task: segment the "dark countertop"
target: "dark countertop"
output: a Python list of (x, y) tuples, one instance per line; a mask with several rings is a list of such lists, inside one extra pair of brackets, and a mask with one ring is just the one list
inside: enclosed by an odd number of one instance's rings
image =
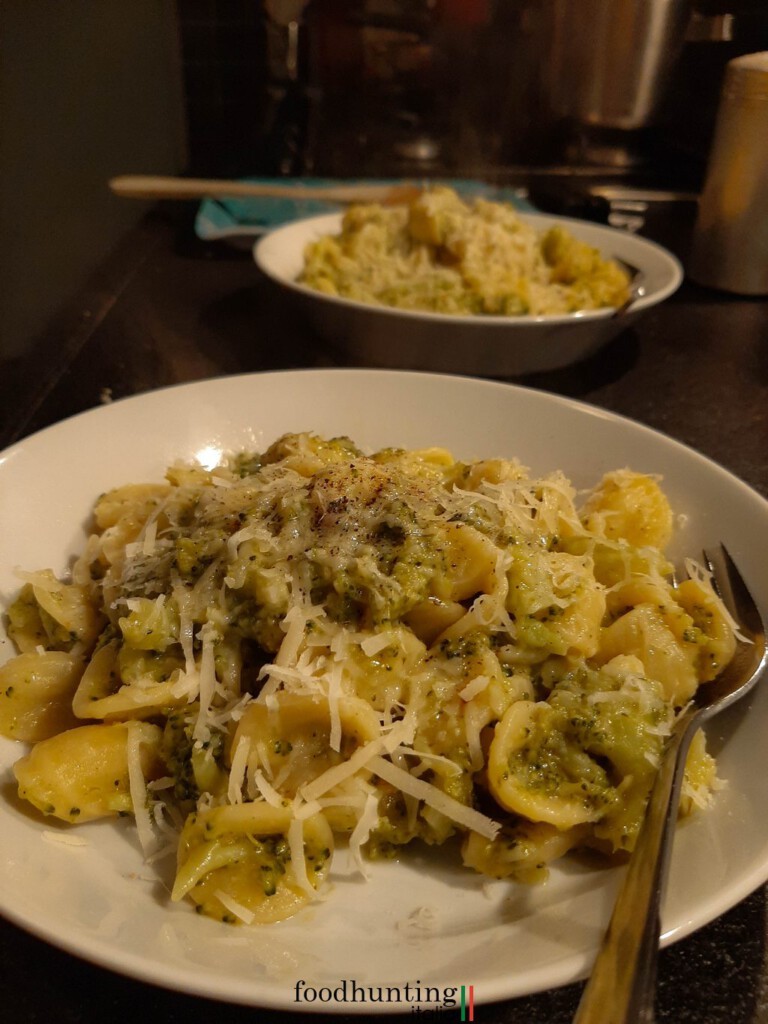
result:
[[(148, 216), (103, 263), (86, 288), (63, 309), (27, 357), (0, 363), (0, 448), (58, 420), (107, 401), (165, 385), (228, 374), (283, 368), (348, 365), (303, 323), (287, 296), (276, 292), (245, 255), (225, 245), (207, 246), (192, 238), (188, 218), (160, 210)], [(768, 301), (724, 296), (686, 282), (677, 294), (588, 361), (568, 369), (525, 379), (521, 383), (577, 398), (636, 419), (700, 450), (768, 498)], [(0, 1002), (6, 1024), (42, 1020), (70, 1024), (102, 1020), (133, 1022), (140, 1017), (196, 1024), (222, 1011), (220, 1005), (119, 977), (53, 948), (0, 920)], [(725, 915), (661, 954), (658, 1021), (679, 1024), (768, 1024), (767, 888), (762, 887)], [(475, 1019), (500, 1024), (567, 1024), (576, 1008), (581, 986), (574, 985), (528, 998), (476, 1008)], [(649, 219), (644, 232), (685, 258), (688, 225), (670, 210)], [(292, 1014), (228, 1006), (227, 1020), (288, 1021)]]

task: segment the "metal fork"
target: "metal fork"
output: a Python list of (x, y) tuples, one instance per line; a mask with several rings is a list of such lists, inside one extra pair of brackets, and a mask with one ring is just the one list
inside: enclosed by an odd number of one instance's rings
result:
[(618, 257), (614, 257), (614, 261), (620, 264), (630, 277), (629, 290), (629, 294), (626, 300), (622, 304), (615, 308), (611, 315), (614, 319), (622, 316), (629, 311), (635, 302), (646, 294), (646, 288), (643, 274), (641, 270), (635, 266)]
[(715, 680), (700, 687), (690, 705), (679, 714), (665, 749), (649, 801), (647, 812), (595, 964), (572, 1024), (653, 1024), (656, 987), (656, 974), (660, 932), (660, 910), (668, 867), (687, 751), (694, 733), (704, 721), (748, 694), (768, 665), (765, 623), (738, 570), (726, 549), (703, 552), (715, 587), (748, 642), (739, 642), (733, 660)]

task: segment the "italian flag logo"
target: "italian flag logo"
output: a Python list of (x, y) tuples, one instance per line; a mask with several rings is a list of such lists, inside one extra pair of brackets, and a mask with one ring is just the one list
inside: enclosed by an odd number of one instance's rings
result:
[(469, 986), (461, 985), (461, 1001), (460, 1005), (461, 1015), (460, 1020), (463, 1022), (474, 1022), (474, 986)]

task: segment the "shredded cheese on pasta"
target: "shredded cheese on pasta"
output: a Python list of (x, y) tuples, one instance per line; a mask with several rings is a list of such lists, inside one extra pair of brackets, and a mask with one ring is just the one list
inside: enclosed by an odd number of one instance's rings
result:
[[(690, 562), (688, 581), (675, 583), (664, 551), (675, 521), (657, 477), (625, 469), (609, 473), (581, 497), (560, 470), (535, 478), (517, 461), (496, 457), (464, 464), (443, 449), (361, 451), (351, 440), (296, 433), (279, 438), (266, 452), (232, 454), (215, 467), (174, 464), (163, 484), (130, 484), (102, 496), (95, 507), (96, 526), (67, 582), (47, 570), (18, 573), (23, 588), (7, 613), (18, 656), (0, 668), (0, 731), (34, 745), (15, 767), (20, 794), (44, 813), (72, 822), (132, 812), (148, 864), (175, 851), (174, 899), (188, 898), (211, 917), (248, 924), (281, 920), (324, 893), (336, 843), (347, 843), (354, 869), (369, 878), (369, 863), (419, 844), (435, 848), (458, 836), (463, 864), (491, 877), (526, 882), (545, 878), (548, 863), (580, 845), (622, 854), (633, 847), (663, 744), (680, 709), (727, 664), (741, 635), (701, 568)], [(690, 749), (682, 809), (707, 806), (718, 786), (715, 765), (701, 741)]]

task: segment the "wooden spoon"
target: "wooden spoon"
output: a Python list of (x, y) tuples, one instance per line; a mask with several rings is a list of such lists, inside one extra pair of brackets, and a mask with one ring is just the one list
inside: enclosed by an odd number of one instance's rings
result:
[(382, 184), (356, 184), (332, 186), (293, 186), (241, 181), (133, 175), (113, 177), (109, 182), (110, 191), (121, 197), (140, 199), (172, 199), (183, 200), (208, 198), (215, 199), (252, 197), (300, 200), (316, 200), (339, 204), (360, 203), (405, 204), (417, 197), (424, 190), (417, 185), (406, 183), (400, 185)]

